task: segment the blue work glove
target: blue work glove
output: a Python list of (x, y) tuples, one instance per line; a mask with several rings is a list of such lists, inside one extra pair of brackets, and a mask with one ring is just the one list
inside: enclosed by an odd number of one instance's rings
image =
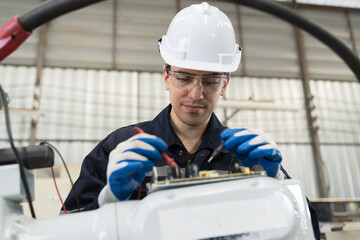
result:
[(98, 202), (101, 207), (105, 203), (128, 199), (136, 188), (138, 188), (145, 177), (147, 172), (152, 171), (155, 162), (162, 160), (161, 152), (167, 151), (167, 144), (161, 139), (152, 135), (144, 133), (140, 133), (117, 145), (117, 147), (110, 153), (107, 171), (107, 184), (101, 192), (98, 198)]
[(280, 165), (282, 158), (280, 151), (279, 151), (275, 142), (270, 135), (255, 129), (238, 128), (232, 129), (229, 128), (224, 130), (221, 134), (221, 138), (224, 143), (225, 148), (235, 155), (236, 158), (242, 161), (243, 165), (250, 168), (254, 165), (259, 164), (262, 166), (267, 173), (267, 175), (272, 177), (276, 177), (279, 171)]

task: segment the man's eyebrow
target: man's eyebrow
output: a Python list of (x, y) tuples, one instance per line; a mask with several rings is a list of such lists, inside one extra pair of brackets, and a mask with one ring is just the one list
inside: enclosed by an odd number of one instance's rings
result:
[(223, 76), (228, 74), (226, 73), (216, 73), (212, 74), (208, 74), (202, 76), (204, 77), (218, 76)]
[[(228, 74), (226, 73), (211, 73), (213, 74), (208, 74), (202, 75), (203, 77), (214, 76), (222, 76)], [(182, 71), (174, 71), (174, 73), (179, 73), (188, 75), (193, 76), (197, 76), (197, 75)]]
[(187, 72), (179, 71), (174, 71), (174, 73), (179, 73), (188, 75), (193, 76), (197, 76), (195, 75)]

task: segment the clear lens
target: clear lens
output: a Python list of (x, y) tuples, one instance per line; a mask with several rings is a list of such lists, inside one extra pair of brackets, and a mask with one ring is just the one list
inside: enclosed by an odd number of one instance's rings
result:
[(173, 76), (174, 81), (173, 82), (175, 86), (176, 87), (182, 90), (189, 90), (199, 84), (202, 84), (201, 85), (204, 92), (207, 93), (216, 91), (220, 89), (223, 85), (224, 80), (229, 76), (227, 74), (219, 75), (210, 75), (202, 76), (201, 78), (201, 82), (199, 81), (197, 76), (184, 73), (181, 73), (173, 72), (167, 69), (167, 71), (168, 75)]

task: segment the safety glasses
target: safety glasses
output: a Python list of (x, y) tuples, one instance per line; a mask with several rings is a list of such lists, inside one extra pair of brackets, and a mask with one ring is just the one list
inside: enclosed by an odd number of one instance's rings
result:
[(194, 88), (195, 86), (200, 85), (201, 88), (204, 93), (208, 93), (215, 92), (221, 89), (225, 80), (229, 77), (229, 73), (217, 74), (198, 76), (183, 72), (171, 71), (170, 69), (170, 65), (166, 65), (166, 72), (169, 76), (173, 76), (174, 81), (173, 82), (176, 88), (177, 88), (184, 91), (188, 91)]

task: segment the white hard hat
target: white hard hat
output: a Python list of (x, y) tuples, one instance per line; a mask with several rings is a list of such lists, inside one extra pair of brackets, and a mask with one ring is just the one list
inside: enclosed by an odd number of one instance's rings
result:
[(239, 65), (241, 57), (241, 48), (235, 42), (235, 35), (233, 27), (228, 17), (216, 7), (210, 6), (207, 2), (202, 2), (204, 3), (192, 5), (180, 11), (173, 19), (168, 29), (167, 34), (162, 37), (158, 42), (160, 54), (166, 63), (170, 65), (182, 68), (205, 71), (226, 72), (232, 72), (236, 71)]

